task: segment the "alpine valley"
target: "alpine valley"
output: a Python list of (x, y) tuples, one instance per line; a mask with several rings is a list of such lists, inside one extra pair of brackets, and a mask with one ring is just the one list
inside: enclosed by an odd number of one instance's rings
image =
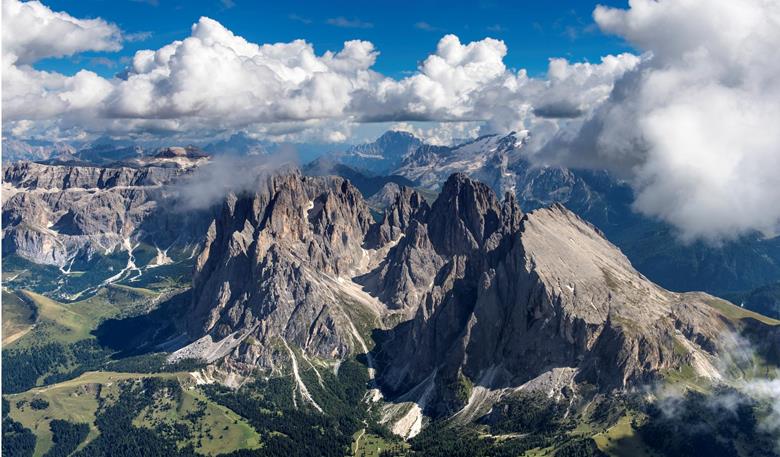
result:
[(780, 292), (780, 238), (755, 234), (721, 244), (683, 243), (671, 226), (633, 211), (631, 187), (604, 171), (539, 165), (526, 155), (527, 132), (484, 136), (452, 146), (432, 146), (406, 132), (389, 131), (371, 143), (299, 155), (311, 161), (295, 163), (285, 146), (238, 135), (199, 146), (152, 148), (129, 144), (53, 145), (5, 143), (2, 192), (2, 323), (3, 455), (14, 456), (561, 456), (775, 456), (780, 452)]

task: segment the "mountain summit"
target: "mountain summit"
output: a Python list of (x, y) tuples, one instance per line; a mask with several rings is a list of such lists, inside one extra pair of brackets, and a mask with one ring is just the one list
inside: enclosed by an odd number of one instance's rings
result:
[(338, 155), (339, 161), (352, 166), (369, 170), (376, 173), (386, 174), (398, 168), (407, 157), (424, 143), (412, 134), (407, 132), (390, 130), (379, 137), (376, 141), (351, 147), (344, 152)]
[(368, 351), (370, 329), (380, 328), (368, 357), (384, 395), (393, 402), (416, 405), (404, 414), (392, 409), (385, 411), (396, 432), (407, 437), (420, 431), (412, 425), (425, 415), (478, 418), (507, 393), (521, 387), (577, 395), (579, 385), (590, 384), (602, 391), (621, 390), (663, 378), (667, 372), (687, 367), (700, 377), (713, 380), (723, 378), (721, 356), (729, 351), (729, 341), (723, 337), (749, 325), (759, 334), (773, 334), (774, 329), (733, 317), (741, 316), (732, 305), (702, 293), (674, 294), (652, 283), (634, 269), (626, 257), (596, 229), (559, 204), (523, 215), (511, 193), (501, 202), (489, 187), (460, 174), (451, 175), (430, 207), (415, 191), (399, 188), (382, 218), (374, 222), (361, 195), (349, 182), (339, 178), (305, 177), (294, 171), (270, 177), (254, 194), (230, 195), (210, 227), (196, 265), (192, 305), (187, 314), (187, 330), (193, 342), (173, 355), (173, 359), (196, 357), (212, 362), (225, 358), (228, 369), (246, 377), (256, 368), (274, 369), (288, 357), (313, 363), (332, 363)]

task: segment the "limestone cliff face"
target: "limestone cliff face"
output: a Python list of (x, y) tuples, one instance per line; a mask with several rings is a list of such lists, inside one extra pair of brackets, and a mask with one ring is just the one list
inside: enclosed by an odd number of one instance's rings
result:
[(129, 238), (139, 239), (150, 233), (161, 246), (168, 246), (185, 231), (180, 222), (192, 215), (175, 214), (160, 207), (166, 187), (187, 173), (185, 168), (151, 166), (138, 168), (122, 167), (97, 167), (46, 165), (27, 162), (19, 162), (3, 168), (3, 254), (13, 253), (37, 263), (65, 266), (78, 256), (88, 257), (125, 249)]
[[(489, 189), (458, 174), (449, 178), (439, 198), (432, 206), (428, 219), (411, 225), (401, 243), (388, 256), (373, 282), (384, 287), (400, 283), (396, 278), (430, 277), (427, 288), (412, 280), (408, 286), (383, 297), (391, 305), (412, 307), (414, 318), (388, 331), (376, 354), (382, 363), (380, 382), (390, 395), (424, 404), (427, 414), (440, 415), (452, 414), (471, 401), (464, 385), (491, 390), (517, 387), (555, 370), (566, 369), (572, 381), (588, 381), (603, 389), (622, 388), (651, 380), (667, 370), (689, 364), (703, 376), (719, 377), (712, 362), (722, 348), (720, 335), (732, 325), (707, 303), (706, 295), (671, 293), (655, 285), (634, 270), (627, 259), (593, 227), (558, 204), (521, 217), (511, 198), (500, 204)], [(414, 301), (403, 292), (414, 291)]]
[(157, 167), (136, 168), (122, 167), (98, 167), (47, 165), (30, 162), (18, 162), (3, 168), (3, 182), (18, 188), (47, 190), (52, 191), (70, 189), (104, 189), (120, 187), (157, 186), (170, 182), (172, 178), (181, 173), (181, 169)]
[(366, 238), (366, 247), (375, 248), (383, 246), (390, 242), (397, 241), (414, 220), (424, 219), (430, 209), (428, 204), (419, 193), (409, 188), (391, 183), (383, 188), (381, 197), (386, 209), (379, 224), (373, 225)]
[(503, 203), (499, 202), (495, 194), (484, 184), (471, 180), (463, 174), (458, 173), (451, 176), (446, 182), (439, 197), (432, 206), (431, 212), (427, 220), (430, 236), (438, 253), (445, 256), (467, 255), (480, 250), (492, 250), (501, 237), (516, 230), (522, 212), (511, 197)]

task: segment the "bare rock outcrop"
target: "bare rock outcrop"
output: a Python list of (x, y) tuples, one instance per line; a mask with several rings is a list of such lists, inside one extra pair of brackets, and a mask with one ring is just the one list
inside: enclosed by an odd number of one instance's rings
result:
[[(3, 255), (16, 254), (32, 262), (65, 267), (77, 257), (88, 258), (126, 249), (131, 237), (134, 241), (150, 236), (162, 246), (168, 246), (185, 233), (195, 240), (200, 227), (191, 224), (191, 232), (181, 222), (197, 216), (174, 213), (161, 206), (167, 187), (188, 173), (187, 169), (171, 167), (101, 167), (46, 165), (28, 162), (18, 162), (3, 168)], [(170, 229), (175, 225), (180, 227), (175, 230)]]
[(722, 375), (718, 362), (729, 349), (722, 336), (739, 330), (742, 324), (727, 311), (734, 306), (702, 293), (684, 294), (670, 292), (645, 279), (601, 232), (558, 204), (523, 215), (511, 193), (501, 202), (490, 188), (459, 173), (451, 176), (430, 208), (415, 191), (399, 187), (381, 219), (373, 223), (369, 210), (358, 191), (342, 178), (306, 177), (292, 170), (264, 180), (255, 193), (230, 196), (209, 229), (195, 270), (193, 302), (187, 317), (189, 337), (196, 341), (177, 356), (196, 355), (213, 361), (225, 357), (233, 367), (274, 367), (274, 348), (296, 347), (305, 356), (337, 360), (365, 351), (367, 330), (383, 326), (368, 359), (377, 363), (379, 385), (391, 401), (414, 402), (422, 413), (441, 417), (469, 409), (471, 418), (480, 407), (517, 388), (568, 388), (585, 381), (604, 391), (629, 388), (664, 376), (669, 371), (689, 367), (699, 376), (717, 379)]
[(390, 183), (383, 188), (381, 197), (386, 205), (380, 223), (372, 226), (366, 238), (366, 247), (371, 248), (378, 248), (395, 241), (400, 237), (414, 220), (424, 219), (430, 209), (429, 205), (419, 193), (407, 187)]
[[(427, 415), (448, 415), (467, 405), (474, 389), (513, 389), (553, 370), (568, 370), (580, 381), (586, 381), (606, 390), (640, 384), (662, 376), (666, 371), (690, 364), (699, 376), (718, 378), (715, 359), (726, 350), (721, 335), (734, 330), (736, 326), (707, 301), (714, 298), (701, 294), (676, 294), (658, 287), (635, 270), (625, 256), (596, 229), (558, 204), (521, 216), (509, 196), (501, 205), (489, 189), (460, 175), (453, 175), (432, 207), (428, 220), (411, 226), (404, 239), (415, 242), (396, 246), (380, 269), (374, 271), (378, 291), (385, 287), (385, 301), (414, 309), (413, 318), (386, 332), (376, 354), (382, 365), (380, 383), (391, 397), (424, 403)], [(391, 284), (405, 284), (400, 278), (423, 277), (434, 279), (425, 288), (410, 280), (407, 287), (393, 290)], [(413, 290), (415, 300), (408, 300), (408, 292)], [(408, 259), (429, 259), (428, 264)], [(424, 391), (425, 399), (415, 398)]]
[[(194, 300), (188, 318), (188, 331), (191, 338), (219, 342), (232, 337), (234, 342), (226, 348), (235, 359), (246, 365), (272, 366), (274, 360), (269, 360), (270, 349), (282, 340), (296, 346), (308, 354), (331, 359), (340, 359), (351, 353), (358, 343), (353, 319), (378, 315), (372, 299), (351, 282), (350, 278), (368, 265), (368, 252), (361, 248), (372, 221), (370, 212), (357, 189), (344, 179), (332, 177), (305, 177), (295, 170), (267, 177), (253, 194), (229, 195), (220, 213), (211, 224), (201, 253), (197, 260), (193, 283)], [(189, 354), (212, 358), (208, 351), (197, 351)], [(216, 351), (215, 356), (226, 355)]]

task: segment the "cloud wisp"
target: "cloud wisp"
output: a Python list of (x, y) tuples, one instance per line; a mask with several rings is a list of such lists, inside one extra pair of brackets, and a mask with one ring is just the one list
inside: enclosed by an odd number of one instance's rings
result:
[(442, 31), (443, 29), (439, 27), (437, 27), (425, 21), (419, 21), (414, 24), (414, 27), (419, 30), (427, 31), (431, 32)]
[(231, 193), (238, 194), (255, 191), (260, 183), (276, 172), (285, 169), (292, 169), (300, 165), (297, 151), (291, 147), (285, 147), (271, 154), (259, 156), (244, 156), (228, 153), (215, 155), (208, 163), (200, 167), (171, 189), (171, 197), (176, 203), (174, 207), (182, 211), (190, 211), (207, 209), (224, 201), (225, 196)]
[(326, 23), (333, 26), (344, 28), (367, 29), (375, 27), (373, 23), (365, 21), (355, 18), (349, 19), (343, 16), (339, 16), (334, 18), (330, 18), (326, 20)]
[(772, 345), (772, 341), (762, 341), (761, 348), (739, 334), (730, 332), (721, 336), (721, 350), (717, 360), (717, 367), (720, 377), (713, 380), (712, 388), (706, 395), (674, 384), (662, 383), (645, 387), (647, 393), (664, 418), (682, 421), (690, 419), (692, 414), (698, 416), (701, 411), (688, 410), (691, 406), (697, 404), (710, 414), (693, 418), (699, 423), (686, 423), (688, 427), (706, 427), (708, 436), (718, 436), (718, 422), (738, 421), (738, 415), (755, 410), (758, 414), (748, 413), (746, 417), (754, 417), (756, 430), (774, 444), (776, 451), (780, 451), (780, 370), (770, 364), (756, 362), (766, 359)]

